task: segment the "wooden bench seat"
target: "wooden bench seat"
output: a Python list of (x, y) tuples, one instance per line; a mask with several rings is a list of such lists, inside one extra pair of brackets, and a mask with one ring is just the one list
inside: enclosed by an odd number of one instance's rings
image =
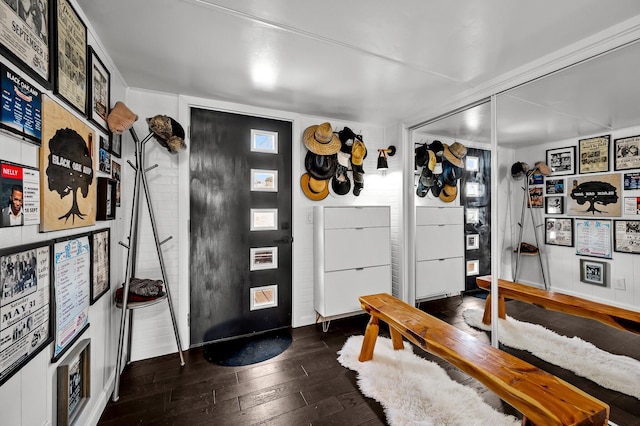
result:
[(523, 425), (607, 425), (609, 413), (609, 406), (566, 382), (520, 359), (483, 342), (468, 334), (386, 293), (359, 297), (362, 309), (371, 315), (366, 329), (359, 359), (362, 363), (372, 359), (379, 328), (379, 320), (388, 324), (394, 349), (398, 350), (404, 348), (403, 337), (426, 351), (447, 361), (478, 380), (523, 414)]
[[(504, 298), (510, 298), (533, 304), (543, 308), (596, 320), (618, 329), (640, 334), (640, 313), (584, 299), (578, 297), (550, 291), (528, 285), (510, 281), (498, 279), (498, 314), (499, 318), (506, 318), (506, 313), (504, 303)], [(483, 318), (483, 323), (491, 324), (491, 300), (489, 295), (486, 300)], [(491, 283), (491, 276), (483, 276), (476, 279), (478, 287), (490, 291)]]

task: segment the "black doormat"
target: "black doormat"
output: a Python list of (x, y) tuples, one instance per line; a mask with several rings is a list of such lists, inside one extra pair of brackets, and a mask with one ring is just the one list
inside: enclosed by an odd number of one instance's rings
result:
[(288, 329), (282, 329), (268, 332), (253, 336), (242, 337), (238, 339), (208, 344), (204, 346), (204, 356), (207, 361), (222, 366), (241, 366), (255, 364), (272, 358), (282, 353), (289, 347), (292, 342), (292, 338)]

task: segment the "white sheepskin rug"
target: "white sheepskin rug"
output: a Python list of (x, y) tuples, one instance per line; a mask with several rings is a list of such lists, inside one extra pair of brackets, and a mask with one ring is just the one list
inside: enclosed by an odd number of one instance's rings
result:
[(520, 421), (514, 417), (505, 415), (496, 411), (490, 406), (472, 389), (450, 379), (446, 372), (437, 364), (419, 357), (412, 352), (412, 346), (405, 342), (405, 349), (394, 351), (391, 340), (383, 337), (378, 337), (372, 360), (365, 362), (358, 361), (363, 335), (350, 336), (339, 353), (338, 361), (345, 367), (358, 372), (358, 386), (364, 395), (378, 401), (383, 407), (389, 424), (393, 426), (436, 425), (465, 425), (489, 425), (493, 426), (506, 425), (512, 426), (520, 425)]
[[(500, 318), (498, 332), (500, 341), (505, 345), (515, 349), (524, 350), (543, 360), (571, 371), (596, 383), (603, 387), (624, 393), (640, 399), (640, 361), (626, 356), (612, 354), (598, 348), (592, 344), (577, 337), (570, 338), (556, 333), (540, 325), (519, 321), (508, 316), (505, 320)], [(478, 309), (468, 309), (463, 312), (464, 319), (470, 326), (484, 330), (490, 330), (490, 326), (482, 323), (483, 311)]]

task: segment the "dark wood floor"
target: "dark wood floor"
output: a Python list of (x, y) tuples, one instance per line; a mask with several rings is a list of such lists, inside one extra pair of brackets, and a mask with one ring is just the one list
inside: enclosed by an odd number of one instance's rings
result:
[[(376, 401), (364, 397), (358, 390), (355, 373), (342, 367), (336, 360), (336, 353), (350, 335), (363, 333), (368, 319), (366, 315), (332, 321), (328, 332), (323, 334), (321, 324), (292, 329), (293, 343), (283, 354), (262, 363), (243, 367), (223, 367), (207, 363), (200, 348), (185, 352), (186, 367), (180, 368), (176, 354), (131, 363), (121, 377), (120, 399), (117, 403), (109, 402), (100, 420), (99, 425), (132, 425), (137, 424), (172, 425), (250, 425), (257, 424), (280, 425), (386, 425), (383, 409)], [(517, 301), (507, 301), (507, 313), (517, 319), (541, 324), (562, 334), (580, 337), (607, 351), (640, 359), (640, 336), (615, 330), (596, 322), (550, 311)], [(620, 426), (640, 426), (640, 400), (603, 388), (592, 382), (553, 365), (544, 362), (526, 352), (503, 348), (509, 352), (562, 378), (609, 404), (611, 408), (611, 420)], [(420, 304), (422, 309), (488, 342), (488, 333), (471, 328), (463, 320), (462, 311), (467, 308), (482, 308), (484, 300), (470, 296), (464, 296)], [(515, 411), (474, 379), (457, 369), (417, 349), (416, 353), (440, 363), (452, 378), (476, 389), (488, 403), (506, 413), (518, 415)], [(389, 335), (382, 326), (381, 335)]]

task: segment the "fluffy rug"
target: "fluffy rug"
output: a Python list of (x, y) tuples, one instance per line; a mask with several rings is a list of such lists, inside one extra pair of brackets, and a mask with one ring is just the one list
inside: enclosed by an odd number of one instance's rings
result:
[(372, 361), (358, 362), (363, 336), (359, 335), (350, 337), (339, 352), (338, 361), (345, 367), (358, 372), (358, 386), (364, 395), (378, 401), (383, 407), (389, 424), (394, 426), (405, 425), (452, 425), (490, 425), (495, 426), (504, 425), (515, 426), (521, 423), (515, 417), (505, 415), (496, 411), (490, 406), (472, 389), (450, 379), (446, 372), (437, 364), (419, 357), (412, 352), (412, 346), (406, 342), (404, 350), (394, 351), (390, 338), (378, 337)]
[[(604, 387), (630, 395), (640, 399), (640, 361), (626, 356), (612, 354), (598, 348), (592, 344), (577, 337), (570, 338), (556, 333), (539, 325), (520, 321), (507, 316), (508, 318), (499, 320), (499, 340), (505, 345), (515, 349), (524, 350), (543, 360), (571, 371), (578, 375), (593, 381)], [(478, 309), (468, 309), (463, 312), (464, 319), (470, 326), (489, 331), (491, 327), (482, 323), (483, 311)]]

